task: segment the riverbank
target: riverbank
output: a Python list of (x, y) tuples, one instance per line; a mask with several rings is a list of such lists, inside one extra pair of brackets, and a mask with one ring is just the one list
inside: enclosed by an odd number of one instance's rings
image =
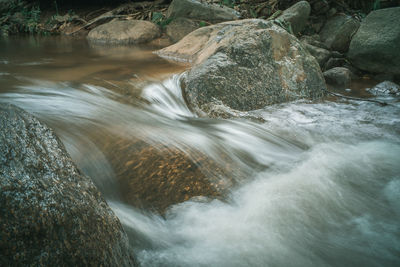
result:
[[(110, 12), (112, 15), (91, 25), (95, 26), (116, 18), (123, 18), (145, 20), (155, 22), (161, 26), (165, 26), (173, 21), (167, 19), (167, 10), (171, 2), (167, 0), (147, 1), (88, 1), (53, 1), (49, 0), (35, 1), (11, 0), (1, 0), (0, 5), (0, 33), (4, 35), (27, 34), (69, 34), (78, 28), (87, 24)], [(362, 18), (372, 11), (378, 9), (398, 6), (399, 4), (396, 0), (344, 1), (337, 0), (331, 1), (324, 1), (309, 0), (312, 7), (312, 21), (307, 30), (307, 34), (312, 34), (325, 23), (326, 18), (337, 13), (341, 13)], [(254, 0), (244, 0), (240, 1), (230, 0), (209, 0), (201, 2), (232, 8), (237, 11), (242, 19), (254, 18), (267, 19), (278, 14), (298, 1), (290, 0), (283, 1), (273, 0), (266, 1)], [(204, 26), (210, 23), (206, 18)], [(81, 34), (88, 34), (84, 30)]]

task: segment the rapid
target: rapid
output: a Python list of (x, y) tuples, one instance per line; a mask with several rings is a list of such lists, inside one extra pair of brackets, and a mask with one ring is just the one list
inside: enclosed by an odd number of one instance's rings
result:
[[(151, 54), (152, 48), (90, 47), (85, 41), (59, 38), (0, 39), (0, 104), (11, 103), (25, 109), (54, 129), (79, 168), (92, 179), (123, 224), (137, 259), (144, 266), (400, 266), (400, 102), (392, 96), (383, 98), (389, 105), (383, 107), (375, 103), (329, 98), (318, 102), (300, 101), (270, 106), (247, 114), (254, 119), (223, 119), (199, 117), (188, 108), (182, 95), (179, 79), (186, 67), (172, 64)], [(109, 157), (122, 158), (126, 157), (105, 150), (117, 139), (142, 141), (152, 146), (161, 145), (178, 150), (194, 159), (201, 154), (222, 166), (229, 164), (232, 170), (226, 178), (234, 181), (224, 199), (197, 197), (171, 206), (162, 214), (124, 202), (118, 187), (115, 168)], [(211, 169), (205, 171), (210, 178), (217, 174)]]

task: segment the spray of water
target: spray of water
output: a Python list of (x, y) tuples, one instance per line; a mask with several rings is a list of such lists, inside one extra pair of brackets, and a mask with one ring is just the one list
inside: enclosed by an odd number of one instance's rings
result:
[[(246, 120), (230, 120), (199, 118), (188, 109), (183, 100), (179, 85), (179, 77), (175, 76), (160, 84), (153, 84), (143, 88), (142, 99), (128, 103), (119, 95), (103, 87), (34, 81), (28, 86), (20, 86), (15, 91), (1, 94), (0, 101), (13, 103), (22, 107), (48, 123), (58, 133), (74, 160), (92, 177), (109, 200), (110, 204), (124, 225), (130, 237), (133, 248), (143, 266), (398, 266), (400, 262), (400, 118), (400, 105), (396, 102), (384, 108), (371, 103), (335, 102), (315, 103), (297, 102), (273, 106), (255, 112), (264, 119), (265, 123), (256, 123)], [(149, 143), (164, 143), (177, 148), (193, 157), (192, 151), (200, 151), (216, 161), (224, 161), (219, 156), (221, 152), (228, 155), (242, 175), (226, 200), (191, 200), (171, 207), (164, 217), (139, 210), (121, 203), (113, 194), (113, 170), (92, 139), (94, 131), (97, 137), (118, 136), (143, 140)]]

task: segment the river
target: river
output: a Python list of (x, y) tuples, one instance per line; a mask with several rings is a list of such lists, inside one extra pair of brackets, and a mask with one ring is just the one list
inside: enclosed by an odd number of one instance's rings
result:
[[(155, 56), (151, 47), (91, 47), (83, 40), (51, 37), (47, 38), (16, 38), (0, 39), (0, 103), (12, 103), (30, 112), (53, 128), (80, 169), (93, 180), (123, 224), (129, 236), (134, 252), (143, 266), (400, 266), (400, 102), (390, 96), (383, 99), (391, 104), (383, 107), (375, 103), (329, 98), (318, 102), (300, 101), (266, 107), (252, 113), (258, 120), (201, 118), (192, 113), (185, 103), (179, 85), (179, 76), (187, 67), (170, 63)], [(125, 200), (119, 181), (126, 179), (132, 154), (131, 145), (139, 142), (154, 147), (178, 151), (195, 162), (198, 157), (206, 157), (208, 161), (219, 166), (229, 166), (229, 172), (221, 174), (212, 167), (203, 166), (200, 170), (209, 179), (217, 178), (231, 182), (224, 197), (215, 198), (197, 197), (172, 205), (160, 213), (139, 203), (135, 206)], [(354, 95), (367, 96), (364, 83), (352, 85)], [(162, 198), (163, 192), (156, 191), (157, 204), (170, 201)], [(155, 168), (153, 163), (139, 168)], [(141, 184), (149, 183), (145, 176)]]

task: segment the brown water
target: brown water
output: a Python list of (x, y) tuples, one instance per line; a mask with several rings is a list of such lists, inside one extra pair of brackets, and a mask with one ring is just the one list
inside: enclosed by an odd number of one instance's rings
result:
[[(187, 108), (181, 94), (178, 73), (185, 71), (183, 66), (174, 65), (154, 56), (150, 47), (90, 47), (85, 41), (59, 38), (0, 40), (0, 104), (7, 102), (17, 105), (34, 114), (54, 129), (79, 167), (93, 179), (125, 226), (138, 259), (145, 266), (400, 266), (400, 103), (395, 97), (387, 96), (378, 98), (390, 104), (384, 107), (373, 103), (332, 98), (316, 103), (301, 101), (272, 106), (247, 114), (262, 119), (253, 121), (199, 118)], [(374, 83), (353, 85), (353, 91), (341, 93), (372, 98), (364, 89)]]
[(0, 80), (1, 89), (3, 92), (14, 86), (24, 84), (23, 80), (31, 79), (55, 82), (67, 82), (79, 84), (88, 83), (88, 84), (108, 86), (113, 90), (123, 93), (138, 95), (141, 83), (152, 81), (161, 81), (172, 74), (181, 72), (185, 67), (169, 63), (155, 56), (152, 52), (155, 48), (147, 47), (128, 47), (124, 46), (112, 47), (89, 45), (85, 39), (72, 39), (64, 37), (45, 37), (39, 38), (27, 37), (25, 38), (10, 38), (1, 40), (1, 56), (0, 61), (2, 80)]

